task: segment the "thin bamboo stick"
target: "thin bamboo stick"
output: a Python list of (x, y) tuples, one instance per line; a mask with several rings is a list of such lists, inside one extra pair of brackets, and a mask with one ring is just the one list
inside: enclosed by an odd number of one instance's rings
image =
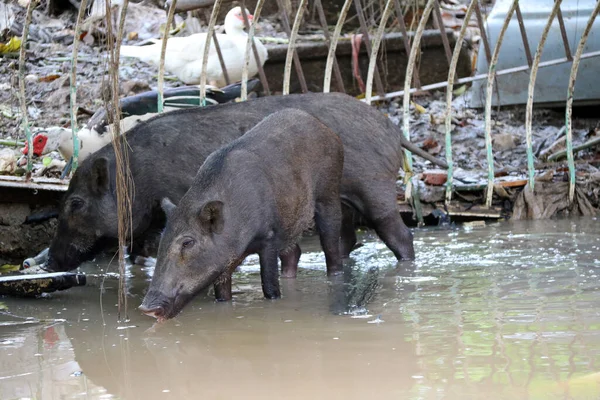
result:
[(451, 52), (449, 43), (440, 9), (440, 5), (438, 0), (436, 0), (434, 6), (433, 12), (433, 16), (434, 22), (438, 25), (437, 27), (440, 32), (441, 37), (446, 56), (448, 64), (450, 65), (452, 52)]
[(291, 69), (293, 56), (295, 52), (296, 42), (297, 37), (299, 28), (307, 5), (307, 0), (300, 0), (299, 7), (297, 11), (292, 29), (289, 39), (288, 50), (284, 69), (284, 73), (282, 94), (285, 95), (289, 94), (289, 89), (291, 77)]
[(31, 0), (27, 6), (25, 23), (24, 23), (19, 56), (19, 67), (18, 71), (19, 81), (19, 100), (21, 111), (22, 124), (25, 134), (28, 146), (27, 176), (30, 177), (33, 166), (33, 149), (32, 136), (28, 121), (27, 104), (25, 94), (25, 69), (26, 47), (33, 10), (37, 3), (37, 0)]
[(448, 78), (448, 86), (446, 90), (446, 101), (445, 132), (446, 160), (448, 167), (446, 189), (446, 201), (447, 205), (451, 201), (453, 186), (453, 168), (452, 145), (452, 105), (454, 81), (456, 74), (456, 69), (462, 48), (462, 44), (470, 21), (471, 16), (475, 9), (478, 0), (472, 0), (466, 12), (463, 24), (456, 41), (450, 64)]
[[(308, 89), (297, 51), (293, 50), (293, 63), (296, 74), (300, 84), (301, 89), (303, 93), (307, 93)], [(282, 25), (285, 31), (289, 38), (291, 32), (287, 15), (284, 5), (282, 4), (282, 0), (277, 0), (278, 7), (280, 11), (281, 15), (281, 19)]]
[(365, 93), (365, 100), (367, 104), (371, 104), (374, 74), (375, 68), (377, 61), (377, 57), (382, 38), (385, 32), (387, 21), (393, 10), (393, 0), (387, 0), (381, 19), (380, 23), (372, 44), (367, 77)]
[(87, 5), (87, 0), (81, 0), (75, 28), (71, 61), (70, 80), (70, 114), (72, 138), (73, 152), (71, 169), (70, 173), (72, 174), (78, 169), (78, 161), (80, 146), (78, 134), (76, 98), (77, 89), (76, 74), (78, 55), (78, 48), (80, 41), (80, 34), (84, 16)]
[(118, 221), (119, 263), (118, 317), (119, 321), (128, 321), (125, 269), (126, 270), (125, 256), (128, 235), (130, 245), (133, 245), (132, 218), (132, 199), (134, 187), (129, 168), (129, 154), (127, 150), (125, 135), (121, 135), (120, 119), (121, 115), (119, 103), (119, 70), (120, 50), (124, 29), (125, 18), (129, 0), (124, 0), (121, 9), (117, 34), (116, 43), (114, 42), (112, 22), (112, 12), (109, 1), (106, 2), (106, 13), (107, 41), (110, 58), (111, 104), (107, 104), (107, 114), (111, 116), (112, 124), (112, 144), (115, 155), (116, 177), (117, 217)]
[[(329, 29), (323, 9), (322, 5), (321, 0), (315, 0), (315, 6), (317, 10), (325, 38), (328, 46), (331, 46), (331, 38), (329, 33)], [(338, 85), (338, 91), (345, 93), (345, 89), (343, 81), (337, 60), (334, 52), (333, 64), (333, 68), (336, 79), (337, 87)]]
[(572, 110), (574, 98), (574, 92), (576, 79), (580, 63), (585, 46), (590, 33), (593, 27), (594, 22), (600, 10), (600, 1), (598, 1), (589, 19), (585, 29), (581, 37), (574, 57), (568, 86), (566, 110), (565, 114), (566, 126), (566, 134), (567, 156), (569, 171), (569, 202), (572, 203), (575, 193), (575, 188), (576, 178), (573, 152), (572, 131)]
[(341, 11), (334, 31), (331, 40), (329, 48), (324, 77), (323, 92), (326, 93), (330, 92), (332, 70), (337, 46), (341, 33), (342, 28), (346, 19), (347, 14), (353, 0), (345, 0), (344, 4)]
[[(399, 0), (395, 0), (394, 4), (395, 6), (396, 14), (397, 18), (403, 38), (405, 50), (406, 55), (410, 54), (411, 44), (409, 39), (408, 34), (401, 7)], [(417, 65), (414, 71), (414, 78), (413, 76), (414, 83), (414, 87), (418, 88), (422, 86), (421, 85), (419, 75), (419, 69)]]
[[(403, 133), (407, 140), (410, 140), (410, 91), (412, 78), (418, 50), (420, 49), (420, 45), (425, 26), (434, 6), (435, 0), (428, 0), (423, 12), (414, 37), (408, 61), (404, 85), (403, 110)], [(413, 199), (415, 205), (415, 209), (417, 213), (418, 222), (422, 223), (423, 218), (420, 212), (420, 204), (418, 192), (412, 193), (412, 155), (410, 151), (405, 148), (406, 168), (407, 179), (406, 182), (406, 192), (405, 196), (407, 200)]]
[[(267, 78), (266, 77), (262, 63), (261, 63), (257, 48), (254, 40), (251, 41), (252, 49), (255, 61), (256, 61), (260, 80), (263, 87), (264, 92), (267, 96), (271, 95)], [(246, 29), (250, 30), (250, 27), (247, 15), (244, 1), (242, 0), (242, 14), (244, 22)], [(255, 14), (260, 14), (262, 7), (262, 3), (260, 9), (257, 3)], [(254, 17), (258, 19), (258, 16)]]
[(525, 53), (528, 64), (531, 67), (533, 63), (533, 59), (530, 48), (527, 35), (521, 10), (519, 4), (517, 4), (516, 13), (517, 19), (518, 21)]
[(208, 56), (211, 44), (213, 34), (215, 29), (216, 21), (220, 8), (222, 0), (215, 0), (214, 6), (213, 6), (207, 32), (203, 56), (201, 73), (200, 82), (200, 103), (202, 106), (206, 105), (206, 72), (208, 60)]
[[(528, 71), (531, 68), (528, 65), (524, 66), (514, 67), (501, 70), (496, 72), (496, 77), (501, 76), (508, 75), (520, 72)], [(444, 88), (448, 86), (447, 80), (446, 81), (423, 86), (419, 89), (415, 88), (410, 88), (410, 93), (414, 93), (420, 90), (425, 91), (436, 89)], [(455, 81), (455, 84), (464, 84), (487, 79), (489, 74), (479, 74), (472, 77), (461, 78)], [(563, 64), (569, 62), (568, 58), (564, 57), (539, 63), (539, 68), (544, 68)], [(386, 99), (390, 99), (404, 96), (404, 90), (399, 91), (390, 92), (382, 96), (374, 96), (371, 101), (378, 101)], [(600, 57), (600, 51), (595, 51), (583, 54), (582, 54), (581, 59), (588, 59), (598, 57)]]
[(492, 100), (495, 78), (495, 73), (501, 47), (506, 31), (518, 4), (518, 0), (513, 0), (500, 32), (489, 65), (487, 85), (485, 111), (485, 139), (488, 168), (488, 184), (486, 194), (486, 205), (488, 208), (492, 206), (492, 201), (494, 181), (494, 163), (492, 147), (491, 128), (491, 120)]
[[(242, 75), (241, 98), (242, 102), (247, 100), (247, 91), (248, 71), (250, 56), (250, 50), (254, 45), (254, 34), (260, 15), (264, 2), (264, 0), (258, 0), (255, 9), (252, 22), (248, 30), (248, 35), (246, 47), (244, 57), (245, 61), (242, 67)], [(259, 66), (260, 60), (255, 56), (255, 61)], [(268, 91), (268, 87), (264, 90)]]
[(560, 8), (562, 0), (556, 0), (548, 18), (540, 39), (538, 45), (531, 69), (528, 91), (528, 98), (526, 106), (526, 122), (525, 120), (526, 136), (527, 158), (529, 184), (533, 192), (534, 188), (535, 180), (534, 178), (535, 174), (534, 159), (532, 144), (532, 131), (533, 109), (533, 105), (535, 86), (537, 75), (542, 54), (547, 38), (555, 18)]
[(161, 43), (161, 51), (159, 64), (158, 77), (158, 84), (157, 109), (158, 113), (162, 113), (164, 105), (164, 68), (166, 52), (167, 44), (169, 36), (169, 30), (172, 24), (177, 3), (177, 0), (172, 0), (172, 2), (168, 12), (167, 22), (163, 39)]

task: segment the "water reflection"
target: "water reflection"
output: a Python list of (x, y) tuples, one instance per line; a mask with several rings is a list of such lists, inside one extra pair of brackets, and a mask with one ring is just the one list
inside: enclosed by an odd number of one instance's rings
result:
[[(177, 319), (153, 328), (151, 319), (131, 311), (131, 321), (120, 326), (116, 321), (116, 281), (107, 278), (102, 292), (99, 279), (90, 286), (57, 293), (47, 299), (29, 300), (3, 299), (10, 312), (44, 319), (65, 318), (67, 323), (0, 326), (0, 399), (56, 398), (193, 399), (208, 396), (219, 399), (272, 397), (289, 398), (346, 398), (457, 399), (474, 398), (507, 399), (600, 398), (600, 374), (596, 374), (600, 349), (600, 294), (598, 287), (600, 232), (596, 219), (491, 224), (484, 228), (416, 231), (417, 261), (397, 263), (385, 246), (367, 234), (362, 237), (366, 244), (346, 263), (344, 275), (328, 281), (325, 276), (324, 260), (312, 238), (306, 241), (298, 280), (282, 280), (283, 300), (263, 300), (256, 259), (250, 258), (235, 279), (237, 294), (234, 303), (216, 304), (208, 293), (194, 300)], [(138, 305), (148, 282), (147, 269), (131, 267), (129, 304)]]

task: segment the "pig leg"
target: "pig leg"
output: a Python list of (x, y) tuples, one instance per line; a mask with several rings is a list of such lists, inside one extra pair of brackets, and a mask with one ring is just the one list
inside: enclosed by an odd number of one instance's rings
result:
[(214, 287), (215, 297), (216, 301), (230, 301), (232, 298), (232, 279), (231, 274), (228, 274), (227, 277), (219, 279), (218, 281), (214, 283)]
[(353, 215), (354, 210), (346, 205), (342, 205), (342, 210), (341, 243), (341, 256), (345, 258), (349, 257), (351, 252), (355, 248), (357, 241)]
[(317, 202), (316, 206), (315, 221), (319, 233), (321, 245), (325, 255), (328, 275), (334, 275), (342, 272), (342, 258), (340, 252), (341, 212), (341, 205), (338, 198), (330, 199), (326, 202)]
[(366, 217), (380, 238), (394, 254), (398, 260), (413, 260), (415, 256), (412, 233), (404, 223), (397, 208), (396, 195), (395, 186), (370, 191), (364, 195), (365, 203)]
[(300, 246), (297, 244), (285, 253), (280, 253), (279, 257), (281, 261), (281, 278), (296, 278), (297, 274), (298, 264), (301, 254)]
[(281, 297), (279, 282), (278, 259), (278, 253), (275, 246), (269, 242), (259, 251), (259, 255), (261, 274), (262, 288), (265, 297), (269, 299), (276, 299)]

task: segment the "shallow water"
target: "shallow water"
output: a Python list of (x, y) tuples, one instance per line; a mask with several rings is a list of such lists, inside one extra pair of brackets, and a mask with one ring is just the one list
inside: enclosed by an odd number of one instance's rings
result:
[[(316, 238), (306, 238), (298, 279), (282, 281), (283, 298), (274, 302), (262, 299), (256, 258), (250, 258), (234, 278), (238, 292), (233, 303), (215, 303), (207, 293), (196, 298), (176, 319), (157, 326), (134, 309), (141, 302), (152, 268), (132, 266), (129, 272), (129, 322), (118, 324), (116, 315), (117, 279), (90, 278), (90, 285), (56, 293), (40, 300), (2, 299), (3, 303), (14, 316), (0, 315), (0, 399), (194, 399), (203, 398), (364, 399), (370, 396), (387, 399), (600, 399), (600, 294), (598, 278), (600, 271), (600, 228), (597, 219), (570, 220), (489, 224), (486, 228), (422, 229), (415, 232), (417, 261), (398, 263), (381, 242), (369, 234), (361, 236), (366, 245), (356, 251), (346, 268), (345, 283), (328, 283)], [(107, 263), (86, 266), (85, 271), (105, 270)], [(15, 316), (33, 316), (39, 320), (24, 320)]]

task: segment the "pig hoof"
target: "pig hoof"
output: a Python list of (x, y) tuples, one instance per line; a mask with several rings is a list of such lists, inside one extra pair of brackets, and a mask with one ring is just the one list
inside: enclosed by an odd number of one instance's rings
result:
[(275, 300), (281, 298), (281, 294), (279, 293), (276, 293), (272, 294), (265, 294), (265, 297), (270, 300)]

